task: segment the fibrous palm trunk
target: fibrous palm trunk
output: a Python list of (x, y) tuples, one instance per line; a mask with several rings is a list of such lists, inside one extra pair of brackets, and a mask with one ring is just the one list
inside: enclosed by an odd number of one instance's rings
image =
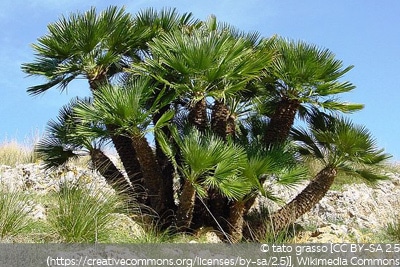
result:
[[(217, 223), (222, 227), (226, 229), (226, 222), (229, 215), (229, 202), (228, 198), (224, 197), (216, 188), (210, 188), (208, 194), (209, 199), (208, 202), (209, 209), (213, 216), (212, 217), (207, 214), (203, 215), (204, 218), (209, 218), (207, 224), (213, 226)], [(212, 112), (211, 119), (211, 128), (213, 133), (225, 140), (227, 139), (228, 134), (227, 130), (229, 115), (230, 112), (228, 106), (221, 100), (215, 100)], [(214, 221), (216, 218), (217, 222)]]
[(221, 100), (215, 100), (211, 117), (211, 127), (212, 131), (220, 137), (225, 140), (229, 137), (235, 138), (235, 127), (236, 127), (235, 123), (235, 119), (234, 115), (230, 113), (229, 107)]
[(133, 189), (118, 168), (114, 164), (109, 157), (104, 154), (101, 150), (97, 149), (93, 149), (90, 153), (91, 159), (94, 169), (98, 171), (106, 180), (108, 184), (112, 186), (118, 193), (126, 194), (129, 196), (134, 196), (134, 192)]
[(131, 136), (131, 141), (134, 148), (137, 153), (137, 158), (140, 164), (142, 170), (144, 181), (144, 186), (147, 191), (148, 201), (149, 206), (156, 212), (158, 216), (162, 216), (165, 211), (165, 199), (164, 192), (162, 189), (163, 183), (163, 179), (160, 167), (150, 146), (144, 136), (139, 134)]
[[(129, 179), (134, 189), (137, 200), (143, 205), (146, 201), (146, 195), (143, 182), (143, 177), (140, 164), (136, 156), (136, 151), (132, 145), (132, 141), (127, 135), (120, 133), (116, 133), (118, 127), (114, 125), (106, 125), (107, 130), (109, 133), (112, 141), (119, 157), (123, 165)], [(91, 91), (94, 92), (103, 84), (106, 84), (108, 80), (106, 71), (104, 71), (94, 77), (89, 78), (89, 83)]]
[[(166, 209), (174, 212), (176, 211), (176, 207), (174, 199), (174, 191), (173, 182), (175, 169), (172, 163), (162, 150), (157, 140), (155, 140), (156, 150), (156, 157), (157, 161), (160, 165), (163, 176), (163, 181), (162, 190), (164, 190), (165, 201)], [(169, 110), (169, 106), (165, 106), (156, 113), (153, 118), (153, 123), (155, 124), (163, 114)], [(161, 130), (167, 138), (171, 138), (171, 134), (168, 127), (163, 127)]]
[(137, 199), (142, 205), (146, 202), (147, 196), (145, 190), (142, 171), (140, 163), (138, 159), (136, 151), (132, 144), (132, 140), (127, 135), (123, 135), (119, 133), (115, 135), (116, 127), (113, 125), (106, 125), (107, 130), (110, 132), (111, 138), (115, 148), (129, 179), (133, 188), (134, 188)]
[[(207, 111), (207, 104), (205, 98), (201, 98), (199, 101), (195, 102), (193, 106), (190, 106), (189, 110), (188, 119), (189, 123), (201, 132), (205, 132), (207, 128), (208, 124)], [(205, 221), (208, 216), (207, 212), (202, 205), (202, 203), (194, 198), (195, 206), (191, 208), (190, 215), (190, 224), (193, 219), (193, 224), (199, 226), (203, 226)], [(195, 210), (195, 216), (193, 216), (193, 210)], [(183, 190), (185, 186), (187, 182), (184, 183)], [(178, 212), (181, 208), (179, 205)], [(187, 224), (187, 220), (185, 223)]]
[(229, 114), (229, 109), (223, 101), (219, 100), (215, 100), (212, 112), (211, 119), (211, 128), (213, 132), (214, 133), (220, 137), (225, 140), (227, 135), (227, 125)]
[(296, 114), (300, 106), (300, 102), (295, 99), (283, 98), (278, 104), (274, 112), (270, 118), (270, 121), (264, 136), (264, 141), (268, 146), (276, 144), (280, 144), (286, 141), (289, 135), (291, 129), (293, 125)]
[(245, 202), (243, 201), (237, 200), (239, 201), (234, 201), (230, 208), (230, 212), (228, 220), (228, 232), (230, 236), (231, 240), (232, 243), (236, 243), (240, 242), (243, 236), (244, 215), (245, 209)]
[(181, 194), (179, 198), (179, 204), (176, 215), (176, 225), (179, 231), (180, 230), (188, 230), (190, 227), (193, 217), (193, 212), (195, 204), (196, 194), (195, 188), (193, 186), (190, 181), (186, 180), (185, 181)]
[(277, 211), (272, 214), (269, 218), (261, 219), (250, 227), (257, 235), (262, 237), (269, 231), (279, 232), (292, 224), (301, 216), (312, 209), (326, 194), (333, 183), (337, 173), (336, 167), (331, 166), (327, 166), (318, 173), (314, 178), (294, 199)]
[(203, 132), (206, 130), (207, 126), (207, 111), (206, 109), (207, 107), (205, 98), (202, 98), (202, 99), (196, 102), (190, 109), (188, 119), (191, 125), (195, 126), (198, 130)]
[[(272, 115), (264, 136), (264, 141), (267, 146), (278, 145), (282, 144), (288, 139), (291, 129), (293, 125), (296, 114), (300, 106), (300, 102), (295, 99), (283, 98), (278, 104), (275, 111)], [(245, 214), (252, 207), (256, 200), (256, 196), (252, 196), (246, 203), (246, 209)], [(265, 178), (260, 180), (261, 185), (265, 182)]]

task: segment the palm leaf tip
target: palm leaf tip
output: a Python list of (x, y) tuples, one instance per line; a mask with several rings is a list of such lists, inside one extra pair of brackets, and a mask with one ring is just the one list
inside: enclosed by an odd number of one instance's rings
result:
[(386, 180), (390, 179), (389, 176), (383, 175), (378, 173), (377, 171), (365, 169), (361, 169), (363, 170), (357, 170), (356, 173), (361, 177), (367, 181), (371, 183), (375, 183), (379, 181)]

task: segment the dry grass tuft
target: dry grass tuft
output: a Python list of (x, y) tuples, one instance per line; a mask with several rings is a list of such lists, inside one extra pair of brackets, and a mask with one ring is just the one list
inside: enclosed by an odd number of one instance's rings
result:
[(1, 143), (0, 144), (0, 165), (6, 165), (14, 167), (15, 166), (19, 164), (35, 163), (36, 159), (35, 155), (33, 151), (33, 148), (26, 145), (23, 145), (14, 140), (10, 141), (5, 141)]

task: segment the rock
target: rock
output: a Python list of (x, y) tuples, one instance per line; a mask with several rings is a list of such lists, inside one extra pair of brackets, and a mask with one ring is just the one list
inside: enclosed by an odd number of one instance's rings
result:
[(141, 225), (140, 227), (140, 225), (125, 214), (117, 213), (112, 214), (112, 216), (114, 220), (113, 225), (114, 230), (115, 229), (126, 229), (130, 236), (134, 238), (139, 238), (139, 239), (145, 235), (145, 231)]
[(195, 235), (198, 239), (202, 240), (205, 239), (204, 242), (205, 243), (223, 243), (222, 239), (221, 239), (217, 233), (213, 228), (208, 227), (206, 228), (201, 228), (197, 231)]
[(40, 204), (35, 204), (32, 208), (30, 212), (30, 216), (35, 220), (46, 220), (47, 218), (47, 208)]

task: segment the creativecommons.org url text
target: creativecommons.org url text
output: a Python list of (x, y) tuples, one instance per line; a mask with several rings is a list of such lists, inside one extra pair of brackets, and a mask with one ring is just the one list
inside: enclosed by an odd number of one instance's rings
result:
[(239, 256), (232, 258), (202, 258), (198, 256), (191, 258), (163, 259), (152, 259), (144, 258), (146, 259), (134, 258), (127, 259), (107, 258), (91, 258), (86, 256), (82, 256), (77, 258), (71, 258), (59, 257), (55, 258), (48, 256), (47, 259), (47, 266), (184, 266), (184, 267), (201, 266), (253, 266), (254, 263), (257, 266), (273, 266), (280, 262), (284, 266), (291, 266), (291, 256), (281, 257), (272, 256), (267, 259), (262, 259), (263, 263), (259, 263), (251, 259), (243, 258)]

